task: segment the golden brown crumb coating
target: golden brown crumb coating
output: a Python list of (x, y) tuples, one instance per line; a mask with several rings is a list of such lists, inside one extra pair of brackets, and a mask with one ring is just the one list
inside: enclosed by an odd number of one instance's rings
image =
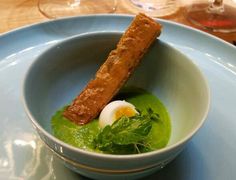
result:
[(133, 20), (128, 28), (119, 41), (115, 50), (111, 51), (108, 57), (104, 63), (99, 69), (96, 74), (94, 79), (91, 80), (84, 89), (64, 111), (63, 115), (70, 120), (78, 124), (85, 124), (97, 117), (100, 112), (103, 108), (112, 98), (120, 89), (128, 79), (131, 74), (135, 68), (139, 63), (142, 57), (156, 37), (160, 35), (161, 31), (161, 25), (151, 18), (145, 15), (140, 13)]

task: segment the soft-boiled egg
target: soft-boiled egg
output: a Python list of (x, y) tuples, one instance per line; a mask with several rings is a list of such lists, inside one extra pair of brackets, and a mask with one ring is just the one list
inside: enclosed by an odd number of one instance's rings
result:
[(111, 125), (117, 120), (121, 117), (124, 116), (130, 117), (133, 116), (139, 113), (135, 110), (135, 106), (130, 103), (127, 102), (123, 100), (115, 100), (117, 101), (113, 101), (106, 105), (102, 111), (101, 112), (99, 118), (99, 125), (102, 129), (103, 128), (107, 125)]

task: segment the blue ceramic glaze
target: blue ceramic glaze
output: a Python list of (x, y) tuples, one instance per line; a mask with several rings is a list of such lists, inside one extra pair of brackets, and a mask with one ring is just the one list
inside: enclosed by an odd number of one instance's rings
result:
[(94, 77), (96, 71), (106, 58), (111, 50), (115, 48), (118, 41), (122, 33), (97, 32), (95, 33), (87, 33), (76, 36), (61, 42), (43, 52), (32, 64), (29, 68), (24, 80), (23, 91), (23, 101), (28, 115), (43, 141), (57, 155), (73, 170), (87, 177), (99, 179), (122, 179), (126, 178), (133, 179), (148, 175), (158, 169), (162, 168), (177, 156), (186, 144), (202, 125), (206, 117), (209, 106), (209, 91), (207, 83), (200, 70), (196, 67), (192, 61), (169, 45), (159, 40), (155, 41), (143, 58), (139, 66), (132, 75), (126, 85), (139, 87), (151, 92), (160, 98), (165, 105), (170, 114), (172, 125), (171, 138), (166, 148), (147, 153), (132, 155), (113, 155), (90, 152), (77, 148), (71, 146), (52, 136), (50, 119), (55, 112), (71, 102), (86, 85), (88, 81)]

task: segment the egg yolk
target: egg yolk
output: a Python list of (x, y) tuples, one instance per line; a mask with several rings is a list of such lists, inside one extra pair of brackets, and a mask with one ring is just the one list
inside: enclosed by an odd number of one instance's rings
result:
[(135, 115), (136, 113), (132, 108), (128, 107), (124, 107), (120, 108), (116, 111), (114, 117), (115, 117), (115, 121), (116, 120), (122, 117), (123, 116), (131, 117)]

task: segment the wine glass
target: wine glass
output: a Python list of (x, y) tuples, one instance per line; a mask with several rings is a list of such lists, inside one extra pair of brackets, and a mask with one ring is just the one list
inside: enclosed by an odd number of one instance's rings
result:
[(154, 17), (161, 17), (171, 15), (175, 13), (179, 9), (178, 2), (177, 0), (126, 0), (126, 6), (128, 10), (134, 13), (136, 13), (141, 12)]
[(236, 7), (235, 7), (228, 5), (221, 0), (211, 0), (211, 1), (200, 3), (195, 3), (187, 7), (185, 15), (188, 20), (194, 24), (205, 29), (215, 32), (222, 32), (227, 33), (232, 32), (236, 32)]
[(73, 16), (80, 15), (88, 14), (109, 13), (113, 13), (116, 9), (117, 4), (117, 0), (38, 0), (38, 8), (41, 13), (45, 16), (49, 18), (57, 18), (69, 16)]

